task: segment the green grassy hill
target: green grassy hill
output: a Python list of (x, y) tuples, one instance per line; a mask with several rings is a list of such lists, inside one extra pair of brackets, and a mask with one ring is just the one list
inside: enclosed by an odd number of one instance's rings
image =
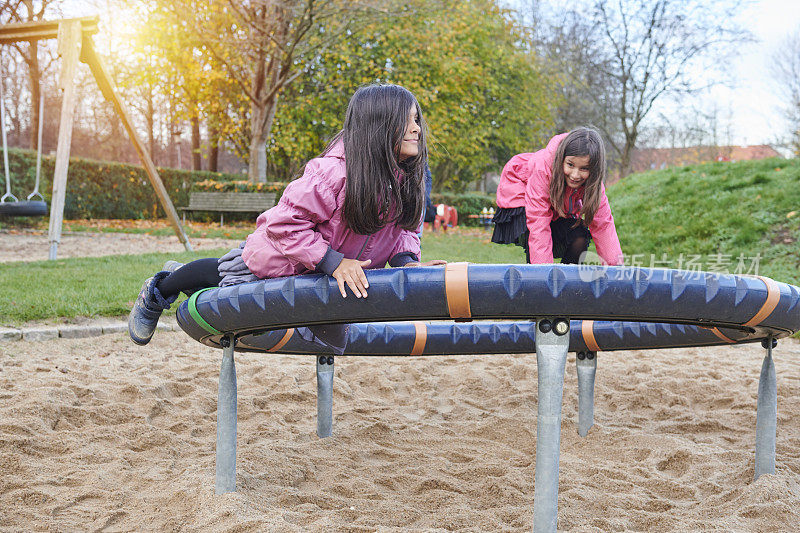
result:
[(628, 262), (637, 265), (763, 275), (800, 286), (800, 159), (785, 159), (775, 158), (759, 161), (711, 163), (633, 174), (607, 189), (622, 246)]

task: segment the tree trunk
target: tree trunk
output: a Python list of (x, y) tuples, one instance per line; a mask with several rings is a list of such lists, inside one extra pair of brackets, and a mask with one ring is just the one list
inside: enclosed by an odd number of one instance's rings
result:
[(121, 122), (115, 114), (110, 117), (109, 121), (111, 126), (111, 136), (110, 151), (112, 160), (117, 161), (123, 161), (125, 158), (125, 151), (122, 145), (119, 141), (120, 139), (124, 139), (125, 135), (121, 130)]
[(634, 142), (630, 139), (626, 139), (625, 145), (621, 154), (620, 165), (620, 173), (619, 177), (622, 178), (626, 176), (630, 173), (631, 157), (632, 151), (634, 147)]
[(253, 183), (266, 182), (266, 139), (260, 139), (255, 137), (251, 140), (250, 147), (248, 173), (248, 180)]
[(180, 140), (181, 132), (176, 118), (175, 105), (171, 100), (168, 104), (167, 115), (167, 138), (165, 143), (168, 154), (169, 165), (173, 168), (182, 168), (182, 162)]
[(148, 90), (147, 97), (147, 110), (145, 118), (147, 124), (148, 146), (151, 158), (156, 165), (158, 162), (157, 154), (155, 152), (156, 145), (155, 138), (155, 112), (153, 100), (152, 90)]
[(219, 149), (220, 143), (220, 134), (218, 126), (215, 120), (212, 119), (209, 123), (209, 138), (208, 161), (208, 170), (212, 172), (217, 172), (218, 170)]
[(263, 183), (267, 181), (266, 168), (267, 159), (266, 146), (274, 119), (276, 108), (276, 98), (272, 98), (264, 106), (259, 106), (255, 103), (251, 104), (251, 138), (249, 158), (248, 177), (249, 181), (256, 183)]
[(200, 150), (200, 131), (198, 114), (196, 108), (190, 120), (191, 126), (192, 163), (192, 168), (194, 171), (198, 171), (202, 170), (202, 158)]

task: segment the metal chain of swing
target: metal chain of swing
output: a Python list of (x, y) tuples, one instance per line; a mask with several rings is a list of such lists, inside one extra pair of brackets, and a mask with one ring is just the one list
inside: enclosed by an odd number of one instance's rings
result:
[[(25, 201), (21, 201), (11, 193), (10, 170), (8, 158), (8, 150), (6, 129), (5, 110), (4, 76), (0, 76), (0, 128), (2, 132), (3, 154), (4, 171), (6, 184), (6, 192), (0, 199), (0, 213), (15, 216), (41, 216), (47, 214), (47, 206), (39, 190), (40, 179), (44, 104), (44, 95), (40, 93), (36, 171), (35, 184), (34, 188)], [(2, 61), (0, 61), (0, 73), (2, 70)], [(32, 200), (38, 196), (39, 200)]]

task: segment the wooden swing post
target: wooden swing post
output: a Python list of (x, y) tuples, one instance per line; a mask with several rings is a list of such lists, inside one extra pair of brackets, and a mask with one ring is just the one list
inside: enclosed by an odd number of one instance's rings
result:
[(111, 103), (126, 129), (159, 200), (177, 236), (188, 252), (192, 249), (176, 211), (149, 153), (133, 127), (129, 112), (117, 93), (104, 65), (95, 50), (91, 36), (97, 32), (97, 16), (53, 21), (0, 25), (0, 44), (58, 38), (58, 52), (62, 59), (59, 86), (63, 93), (54, 176), (49, 226), (50, 260), (56, 259), (62, 229), (73, 121), (76, 100), (75, 85), (75, 75), (78, 61), (87, 63), (104, 97)]
[(80, 21), (68, 20), (59, 25), (58, 32), (58, 52), (62, 59), (61, 69), (59, 79), (59, 87), (62, 91), (62, 102), (59, 125), (49, 223), (48, 239), (50, 247), (49, 252), (49, 260), (57, 260), (57, 249), (61, 239), (67, 182), (70, 150), (76, 97), (74, 80), (78, 62), (82, 31)]

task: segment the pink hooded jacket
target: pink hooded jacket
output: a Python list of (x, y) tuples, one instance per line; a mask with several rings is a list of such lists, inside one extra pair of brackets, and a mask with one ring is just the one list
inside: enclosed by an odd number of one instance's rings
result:
[(393, 224), (388, 224), (374, 234), (362, 236), (351, 231), (340, 217), (346, 190), (346, 176), (343, 143), (339, 142), (324, 156), (312, 160), (307, 164), (303, 176), (288, 185), (278, 204), (258, 217), (255, 231), (248, 236), (241, 257), (252, 273), (261, 278), (271, 278), (295, 275), (317, 271), (332, 274), (343, 258), (373, 261), (368, 268), (383, 268), (388, 261), (391, 266), (401, 266), (409, 262), (418, 260), (420, 253), (420, 238), (412, 231), (405, 230)]
[[(554, 263), (550, 223), (559, 217), (550, 204), (549, 185), (553, 174), (552, 167), (558, 146), (568, 134), (564, 133), (553, 137), (544, 149), (531, 153), (520, 154), (512, 158), (503, 169), (497, 192), (497, 205), (502, 208), (525, 207), (529, 236), (530, 263), (535, 264)], [(596, 246), (597, 251), (604, 262), (610, 265), (622, 265), (623, 257), (612, 214), (604, 187), (601, 183), (601, 200), (592, 222), (588, 227)], [(585, 188), (569, 189), (564, 201), (564, 209), (567, 215), (579, 216)]]

